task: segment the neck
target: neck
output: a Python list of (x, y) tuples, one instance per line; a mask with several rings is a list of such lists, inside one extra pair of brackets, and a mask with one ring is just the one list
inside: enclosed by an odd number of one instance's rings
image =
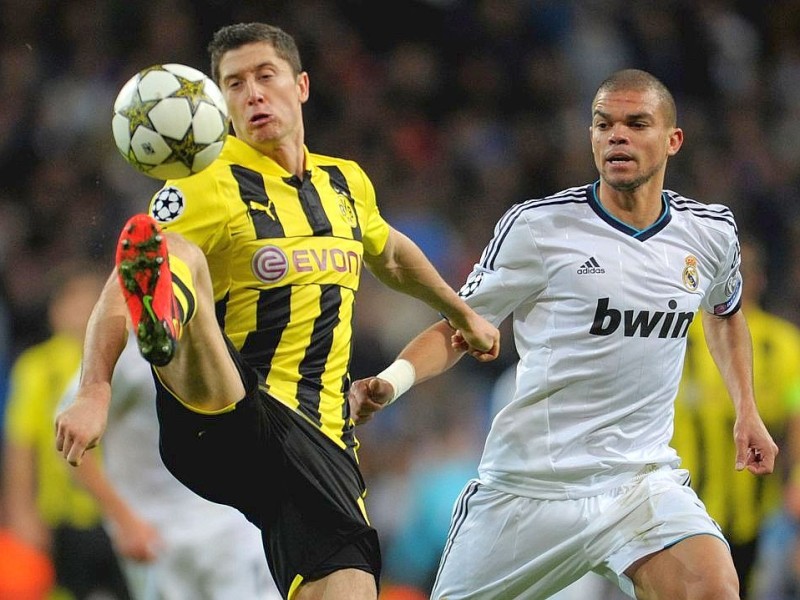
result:
[[(601, 179), (597, 190), (598, 200), (607, 212), (620, 221), (637, 229), (642, 230), (656, 222), (661, 215), (663, 208), (662, 191), (660, 182), (648, 182), (632, 190), (622, 190), (612, 187)], [(659, 183), (658, 187), (654, 183)]]

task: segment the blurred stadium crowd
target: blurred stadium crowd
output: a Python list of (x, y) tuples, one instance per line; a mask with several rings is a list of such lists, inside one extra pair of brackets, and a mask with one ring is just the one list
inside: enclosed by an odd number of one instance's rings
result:
[[(800, 326), (800, 110), (800, 1), (662, 0), (658, 2), (614, 0), (180, 0), (6, 0), (0, 4), (0, 340), (0, 399), (9, 365), (21, 351), (48, 336), (44, 313), (55, 267), (90, 265), (110, 269), (118, 229), (130, 214), (143, 210), (159, 183), (133, 171), (117, 153), (110, 134), (111, 107), (119, 87), (138, 70), (155, 63), (178, 62), (209, 71), (205, 46), (214, 30), (227, 23), (259, 19), (279, 25), (297, 37), (311, 81), (311, 98), (305, 107), (307, 142), (313, 151), (356, 159), (372, 178), (383, 214), (424, 249), (454, 287), (459, 286), (491, 235), (492, 225), (512, 203), (592, 181), (596, 176), (589, 145), (590, 101), (599, 81), (619, 67), (642, 67), (662, 79), (675, 95), (686, 142), (667, 170), (667, 186), (697, 200), (730, 205), (742, 230), (765, 244), (768, 283), (764, 306)], [(463, 360), (453, 372), (420, 386), (360, 431), (362, 463), (370, 490), (369, 507), (385, 544), (387, 580), (425, 589), (438, 558), (453, 498), (474, 470), (491, 414), (494, 382), (515, 358), (508, 334), (500, 360), (486, 366)], [(421, 306), (380, 288), (366, 275), (358, 306), (353, 377), (377, 373), (415, 333), (438, 317)]]

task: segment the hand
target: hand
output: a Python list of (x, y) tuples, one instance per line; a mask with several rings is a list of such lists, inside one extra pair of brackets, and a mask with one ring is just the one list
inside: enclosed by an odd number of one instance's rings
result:
[(490, 329), (483, 330), (477, 334), (473, 333), (468, 336), (463, 330), (456, 330), (451, 337), (451, 345), (455, 350), (466, 353), (481, 362), (488, 362), (498, 358), (500, 347), (500, 335), (497, 329), (489, 325)]
[(154, 526), (134, 515), (130, 514), (113, 525), (112, 532), (112, 541), (117, 551), (122, 557), (139, 562), (153, 562), (158, 556), (163, 544), (158, 531)]
[(100, 391), (86, 390), (79, 391), (74, 402), (59, 413), (56, 417), (55, 425), (56, 433), (56, 448), (72, 466), (79, 466), (85, 451), (97, 445), (106, 427), (108, 404), (110, 397), (110, 385)]
[(745, 469), (756, 475), (773, 473), (776, 458), (779, 450), (759, 416), (748, 418), (737, 418), (734, 428), (734, 439), (736, 446), (736, 470), (741, 471)]
[(391, 383), (376, 377), (354, 381), (350, 388), (348, 398), (352, 418), (356, 425), (361, 425), (369, 421), (375, 413), (383, 409), (395, 393)]
[(498, 357), (500, 348), (500, 334), (497, 328), (476, 313), (472, 312), (464, 327), (457, 328), (451, 337), (451, 345), (454, 350), (466, 353), (481, 362), (488, 362)]

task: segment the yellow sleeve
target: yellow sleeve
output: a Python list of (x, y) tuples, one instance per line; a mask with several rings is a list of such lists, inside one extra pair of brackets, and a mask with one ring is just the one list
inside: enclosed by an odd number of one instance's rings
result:
[(389, 225), (382, 216), (378, 207), (374, 186), (365, 172), (358, 166), (362, 186), (361, 193), (356, 196), (357, 209), (361, 209), (363, 216), (360, 220), (363, 224), (362, 237), (365, 252), (371, 255), (379, 255), (383, 250), (389, 237)]

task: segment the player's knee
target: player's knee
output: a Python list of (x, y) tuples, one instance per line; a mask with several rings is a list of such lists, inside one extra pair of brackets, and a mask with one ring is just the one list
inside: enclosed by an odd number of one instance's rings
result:
[(722, 570), (715, 572), (706, 573), (699, 588), (696, 593), (692, 592), (687, 598), (696, 598), (699, 600), (739, 600), (740, 596), (738, 579), (735, 572), (731, 572), (728, 570)]

